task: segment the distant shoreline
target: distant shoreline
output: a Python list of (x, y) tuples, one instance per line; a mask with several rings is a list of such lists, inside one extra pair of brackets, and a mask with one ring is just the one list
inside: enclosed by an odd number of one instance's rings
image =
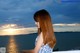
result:
[[(1, 36), (15, 36), (26, 35), (30, 35), (28, 34), (17, 34), (15, 35), (0, 35)], [(73, 32), (67, 31), (65, 32), (53, 32), (56, 33), (80, 33), (78, 30), (78, 32), (74, 32), (73, 30)], [(36, 34), (38, 32), (34, 33), (29, 33), (32, 34)]]

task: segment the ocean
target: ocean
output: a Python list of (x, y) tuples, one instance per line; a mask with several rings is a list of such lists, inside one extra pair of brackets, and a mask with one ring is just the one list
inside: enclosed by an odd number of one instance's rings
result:
[[(53, 51), (61, 51), (74, 50), (80, 50), (80, 32), (55, 32), (55, 34), (57, 41), (56, 45), (53, 49)], [(17, 47), (19, 51), (25, 50), (29, 50), (34, 48), (35, 46), (35, 40), (37, 36), (37, 33), (34, 33), (30, 34), (25, 34), (14, 36), (14, 39), (16, 43)], [(0, 47), (7, 47), (9, 43), (10, 37), (11, 36), (0, 36)]]

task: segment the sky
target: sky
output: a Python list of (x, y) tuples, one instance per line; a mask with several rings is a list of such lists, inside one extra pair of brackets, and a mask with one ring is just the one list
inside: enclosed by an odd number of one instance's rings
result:
[[(16, 24), (5, 24), (7, 25), (2, 25), (4, 26), (0, 27), (0, 36), (5, 36), (10, 35), (8, 36), (15, 35), (26, 34), (37, 33), (38, 30), (37, 27), (25, 27), (19, 26)], [(80, 24), (53, 24), (53, 28), (54, 32), (80, 32)]]
[(56, 23), (54, 24), (61, 23), (69, 23), (67, 24), (72, 23), (80, 23), (80, 1), (78, 0), (0, 0), (0, 25), (7, 24), (17, 24), (25, 27), (30, 26), (34, 26), (34, 21), (33, 16), (36, 11), (43, 9), (47, 10), (50, 14), (52, 21), (52, 23)]

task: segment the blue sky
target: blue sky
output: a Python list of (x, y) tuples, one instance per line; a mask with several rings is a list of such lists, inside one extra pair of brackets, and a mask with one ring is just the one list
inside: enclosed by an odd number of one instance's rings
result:
[[(34, 24), (33, 16), (35, 12), (41, 9), (45, 9), (50, 13), (52, 20), (53, 23), (80, 23), (80, 4), (79, 0), (4, 0), (0, 0), (0, 25), (3, 24), (18, 24), (24, 26), (33, 26)], [(72, 1), (77, 1), (75, 2), (70, 2)], [(63, 1), (64, 1), (65, 1), (64, 3)], [(68, 1), (67, 3), (66, 1)]]

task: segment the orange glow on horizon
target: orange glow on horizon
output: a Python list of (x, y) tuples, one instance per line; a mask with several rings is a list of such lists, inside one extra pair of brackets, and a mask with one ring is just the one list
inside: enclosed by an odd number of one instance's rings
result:
[(3, 33), (5, 32), (5, 34), (10, 35), (15, 35), (17, 32), (17, 30), (13, 28), (7, 28), (9, 29), (5, 29), (4, 28)]
[(18, 33), (16, 28), (20, 27), (16, 24), (6, 24), (2, 26), (1, 27), (0, 34), (3, 35), (16, 35)]
[[(37, 32), (37, 28), (34, 28), (36, 29), (29, 27), (31, 28), (24, 28), (23, 26), (19, 26), (16, 24), (4, 24), (6, 25), (2, 25), (0, 28), (0, 36), (8, 36), (17, 35), (24, 34), (28, 34)], [(35, 30), (36, 30), (36, 31), (35, 32)]]

